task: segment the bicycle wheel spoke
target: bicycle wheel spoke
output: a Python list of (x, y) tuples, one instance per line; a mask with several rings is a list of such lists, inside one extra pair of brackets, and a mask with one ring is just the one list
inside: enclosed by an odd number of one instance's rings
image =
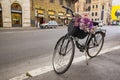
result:
[(69, 53), (70, 49), (71, 51), (72, 49), (71, 47), (66, 53), (66, 54)]

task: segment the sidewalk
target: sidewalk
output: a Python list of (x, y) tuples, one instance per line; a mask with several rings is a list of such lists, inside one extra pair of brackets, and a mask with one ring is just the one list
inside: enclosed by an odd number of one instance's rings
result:
[(0, 28), (0, 32), (9, 31), (18, 31), (31, 30), (37, 30), (39, 28), (33, 27), (11, 27), (9, 28)]
[(68, 71), (64, 74), (60, 75), (58, 75), (53, 71), (51, 71), (47, 73), (45, 73), (41, 75), (34, 77), (32, 77), (24, 80), (120, 80), (120, 50), (118, 49), (119, 50), (112, 51), (105, 54), (100, 55), (94, 58), (89, 60), (89, 65), (86, 65), (85, 61), (80, 62), (78, 63), (72, 64), (72, 65)]
[[(39, 29), (43, 30), (45, 30), (40, 28), (34, 27), (11, 27), (9, 28), (0, 28), (0, 32), (11, 31), (19, 31), (32, 30), (41, 30)], [(57, 28), (57, 29), (66, 28), (66, 26), (60, 26), (58, 27)], [(54, 29), (56, 28), (51, 28)]]

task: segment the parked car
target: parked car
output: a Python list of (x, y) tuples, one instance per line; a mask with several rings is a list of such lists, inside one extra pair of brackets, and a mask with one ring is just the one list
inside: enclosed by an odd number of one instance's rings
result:
[(56, 21), (52, 20), (47, 23), (41, 24), (40, 27), (43, 28), (55, 28), (59, 25), (58, 24)]
[(116, 20), (114, 20), (113, 22), (112, 20), (112, 25), (120, 25), (120, 21)]
[(102, 27), (104, 25), (102, 21), (100, 20), (98, 21), (94, 21), (97, 22), (99, 27)]

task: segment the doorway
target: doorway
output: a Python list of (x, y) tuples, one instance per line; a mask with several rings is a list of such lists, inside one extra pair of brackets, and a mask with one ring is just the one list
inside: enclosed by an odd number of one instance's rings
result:
[(21, 6), (17, 3), (13, 3), (11, 6), (11, 11), (12, 23), (12, 27), (22, 27), (22, 10)]
[(2, 15), (2, 11), (1, 2), (0, 4), (0, 27), (3, 27)]

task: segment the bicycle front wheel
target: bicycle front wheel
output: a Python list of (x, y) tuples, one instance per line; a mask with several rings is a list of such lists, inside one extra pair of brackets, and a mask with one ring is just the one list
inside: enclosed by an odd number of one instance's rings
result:
[(101, 50), (103, 46), (104, 40), (104, 34), (101, 32), (96, 32), (94, 36), (93, 36), (89, 39), (88, 43), (87, 47), (88, 45), (87, 50), (87, 52), (88, 56), (92, 58), (97, 56)]
[(60, 38), (57, 43), (55, 47), (53, 56), (52, 61), (53, 66), (54, 70), (57, 74), (61, 74), (66, 72), (69, 68), (70, 67), (74, 57), (75, 48), (74, 44), (73, 39), (69, 37), (64, 36)]

